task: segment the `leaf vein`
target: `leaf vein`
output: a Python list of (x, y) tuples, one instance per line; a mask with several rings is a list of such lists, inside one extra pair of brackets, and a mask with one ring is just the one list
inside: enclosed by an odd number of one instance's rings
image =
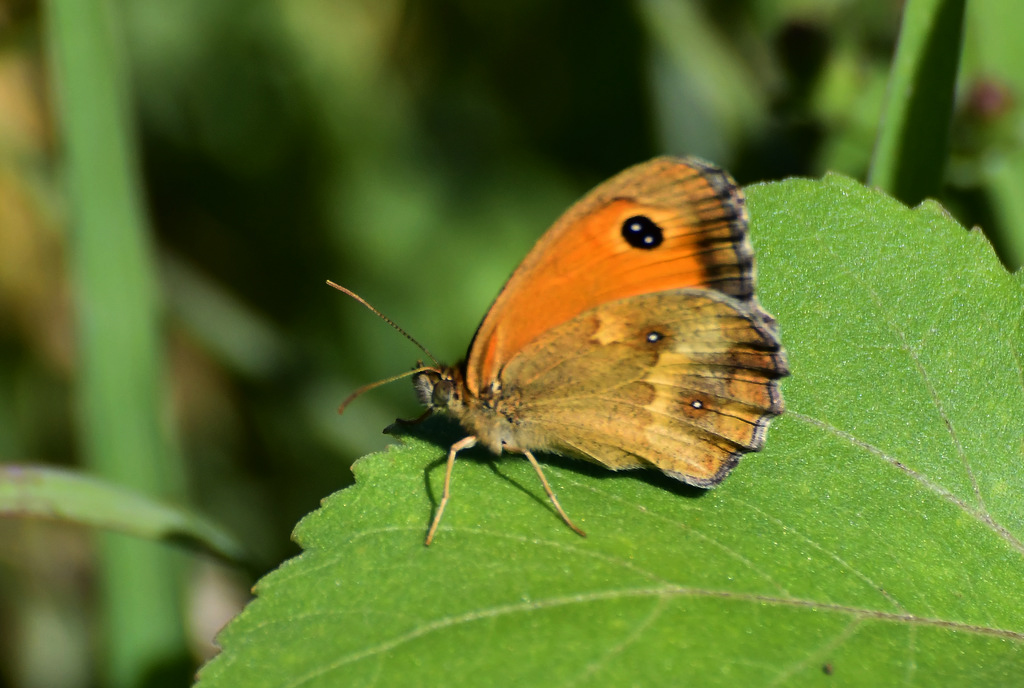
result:
[(952, 493), (929, 479), (879, 448), (849, 433), (818, 419), (790, 410), (787, 415), (827, 431), (879, 457), (908, 475), (942, 498), (954, 504), (967, 514), (985, 524), (1019, 552), (1024, 553), (1024, 544), (1003, 526), (995, 521), (987, 512), (972, 507)]

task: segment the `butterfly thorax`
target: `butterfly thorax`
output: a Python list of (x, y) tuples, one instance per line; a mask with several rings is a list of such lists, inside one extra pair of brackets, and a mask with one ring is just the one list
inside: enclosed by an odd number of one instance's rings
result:
[(501, 454), (503, 445), (520, 446), (517, 430), (518, 423), (515, 411), (518, 399), (516, 395), (509, 395), (497, 380), (475, 396), (467, 387), (462, 364), (455, 366), (443, 366), (418, 373), (412, 379), (419, 400), (432, 411), (454, 417), (466, 431), (476, 437), (479, 443), (496, 454)]

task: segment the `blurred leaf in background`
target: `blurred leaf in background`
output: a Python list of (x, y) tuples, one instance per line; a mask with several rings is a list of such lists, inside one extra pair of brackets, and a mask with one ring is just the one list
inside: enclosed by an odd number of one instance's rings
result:
[[(113, 0), (127, 51), (149, 211), (154, 229), (168, 311), (169, 382), (193, 506), (237, 533), (268, 568), (296, 551), (288, 536), (297, 520), (351, 480), (348, 463), (387, 442), (379, 431), (395, 417), (418, 413), (410, 388), (400, 383), (365, 396), (339, 419), (336, 405), (358, 385), (408, 369), (420, 353), (377, 319), (323, 284), (329, 278), (358, 291), (447, 361), (461, 357), (477, 323), (505, 278), (548, 224), (585, 189), (630, 164), (660, 153), (701, 154), (730, 169), (741, 183), (836, 170), (862, 179), (869, 163), (899, 27), (901, 4), (808, 0), (712, 2), (655, 0), (499, 4), (454, 0), (409, 3), (399, 0)], [(77, 466), (70, 391), (76, 373), (64, 242), (66, 221), (41, 8), (29, 0), (0, 0), (0, 460)], [(1012, 268), (1021, 264), (1022, 189), (1020, 42), (1013, 33), (1024, 21), (1024, 6), (1010, 0), (970, 3), (946, 183), (940, 199), (964, 225), (982, 224)], [(21, 639), (0, 647), (0, 684), (87, 686), (92, 681), (89, 629), (94, 580), (88, 536), (57, 526), (0, 521), (0, 637)], [(245, 590), (221, 569), (197, 565), (189, 597), (208, 600), (210, 590)], [(61, 627), (63, 663), (48, 663), (40, 638)], [(213, 628), (195, 632), (208, 645)]]

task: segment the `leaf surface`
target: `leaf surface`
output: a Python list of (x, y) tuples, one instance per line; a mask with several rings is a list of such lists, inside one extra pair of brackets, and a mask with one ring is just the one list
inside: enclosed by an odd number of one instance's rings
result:
[(257, 599), (219, 636), (224, 651), (201, 672), (200, 686), (508, 685), (765, 686), (1024, 685), (1024, 373), (1021, 277), (1007, 274), (980, 233), (964, 230), (933, 203), (912, 210), (845, 177), (829, 176), (822, 181), (792, 180), (748, 188), (763, 304), (780, 322), (793, 374), (782, 383), (789, 411), (773, 423), (764, 452), (746, 457), (722, 486), (704, 493), (650, 472), (618, 473), (546, 456), (545, 471), (567, 512), (590, 534), (581, 540), (554, 516), (527, 462), (470, 451), (456, 463), (452, 499), (433, 547), (421, 544), (443, 480), (443, 455), (457, 432), (432, 423), (399, 446), (358, 461), (355, 486), (337, 493), (300, 523), (294, 535), (305, 551), (257, 584)]

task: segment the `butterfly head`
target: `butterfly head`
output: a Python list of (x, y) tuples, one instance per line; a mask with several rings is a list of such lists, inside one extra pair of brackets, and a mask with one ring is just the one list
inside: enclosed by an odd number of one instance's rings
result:
[(462, 408), (463, 403), (462, 386), (462, 376), (458, 367), (441, 366), (437, 368), (425, 368), (414, 375), (413, 382), (416, 393), (420, 402), (432, 410), (457, 415)]

